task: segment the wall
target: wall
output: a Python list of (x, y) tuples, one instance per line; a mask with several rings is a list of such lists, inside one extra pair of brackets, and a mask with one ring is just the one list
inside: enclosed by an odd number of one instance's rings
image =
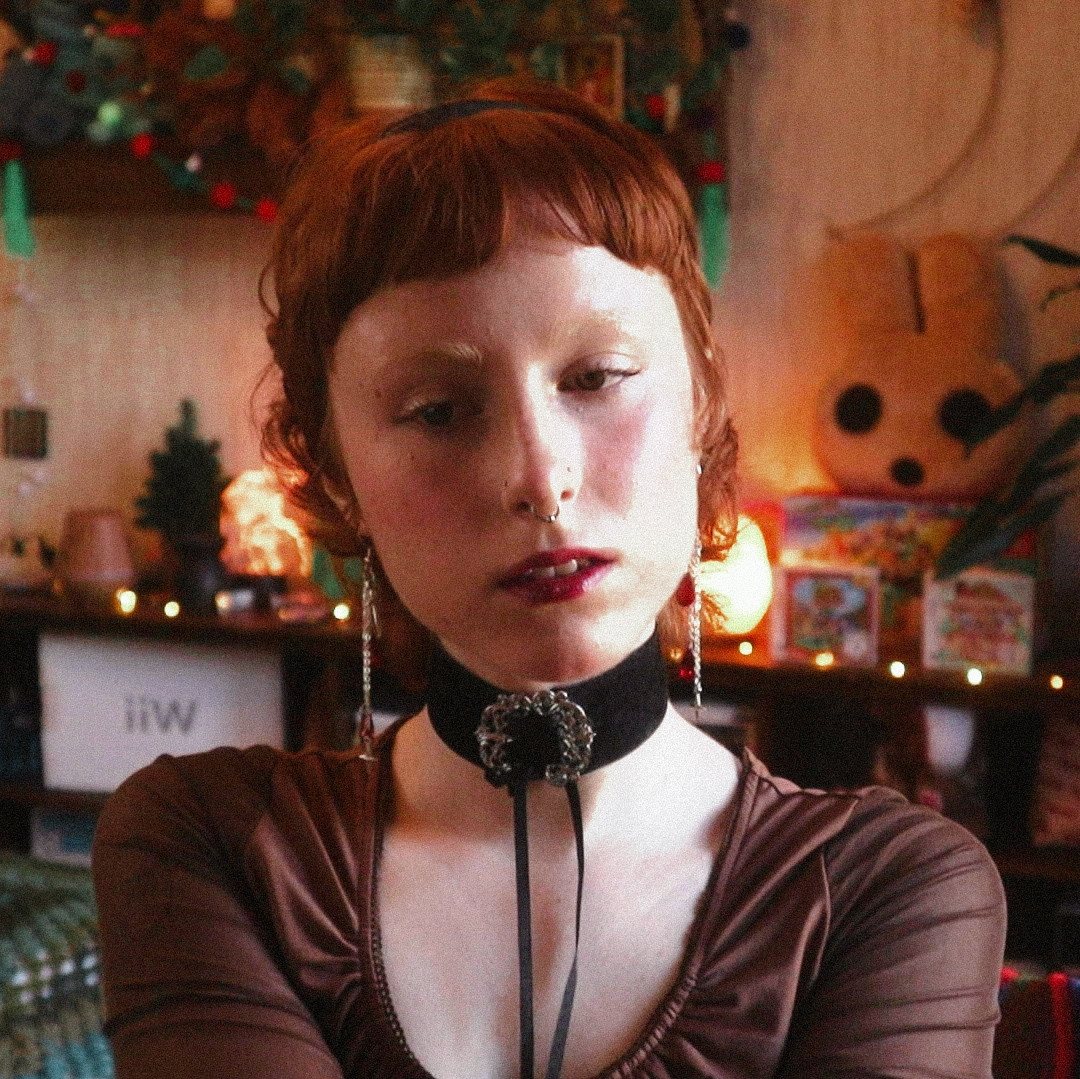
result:
[[(25, 272), (30, 302), (20, 302), (11, 295), (19, 283), (18, 268), (6, 262), (0, 292), (7, 299), (0, 311), (0, 400), (12, 401), (17, 380), (29, 380), (49, 414), (50, 455), (40, 469), (0, 457), (0, 536), (7, 531), (12, 514), (56, 540), (67, 508), (101, 505), (130, 508), (148, 473), (148, 453), (162, 445), (165, 428), (176, 422), (179, 400), (189, 396), (199, 404), (201, 433), (221, 439), (223, 461), (229, 474), (258, 464), (257, 439), (247, 411), (252, 388), (268, 356), (255, 286), (270, 235), (267, 227), (251, 218), (165, 216), (156, 218), (50, 217), (35, 220), (39, 251)], [(36, 472), (44, 481), (20, 507), (14, 487)]]
[[(749, 495), (767, 495), (827, 483), (809, 448), (815, 390), (829, 373), (825, 360), (812, 350), (805, 303), (807, 266), (821, 250), (831, 229), (871, 225), (890, 230), (909, 243), (952, 228), (972, 232), (994, 244), (1014, 230), (1080, 249), (1080, 165), (1077, 160), (1080, 120), (1070, 98), (1080, 76), (1080, 6), (1068, 0), (999, 0), (999, 26), (964, 27), (950, 14), (957, 4), (945, 0), (743, 0), (738, 9), (753, 29), (754, 45), (733, 62), (730, 136), (733, 210), (732, 267), (720, 297), (719, 326), (729, 355), (735, 410), (744, 438), (744, 477)], [(1018, 247), (997, 248), (1010, 325), (1007, 353), (1025, 373), (1076, 350), (1080, 320), (1080, 298), (1067, 297), (1043, 314), (1036, 309), (1047, 287), (1072, 280), (1067, 271), (1049, 269)], [(1061, 644), (1080, 646), (1080, 627), (1074, 613), (1080, 596), (1080, 497), (1058, 514), (1052, 546), (1053, 631)]]
[[(720, 296), (718, 323), (730, 360), (734, 406), (743, 437), (746, 490), (752, 496), (825, 483), (810, 450), (810, 418), (815, 387), (827, 374), (823, 360), (808, 349), (799, 293), (807, 268), (832, 228), (874, 223), (913, 242), (938, 230), (961, 228), (995, 241), (1013, 229), (1080, 247), (1078, 140), (1080, 127), (1071, 99), (1080, 74), (1080, 7), (1071, 0), (1000, 0), (1000, 32), (963, 27), (950, 16), (953, 0), (743, 0), (738, 7), (755, 41), (732, 65), (731, 139), (733, 265)], [(64, 218), (38, 220), (40, 253), (29, 268), (38, 305), (7, 304), (0, 316), (0, 397), (10, 400), (12, 368), (32, 369), (41, 399), (50, 408), (53, 446), (45, 483), (32, 499), (28, 523), (55, 534), (66, 507), (95, 503), (129, 506), (146, 473), (146, 459), (186, 394), (200, 402), (204, 432), (222, 438), (226, 467), (232, 472), (256, 463), (255, 441), (246, 417), (249, 388), (266, 357), (254, 289), (268, 234), (258, 222), (225, 218), (94, 219)], [(1080, 298), (1066, 298), (1044, 315), (1036, 307), (1047, 286), (1069, 279), (1014, 247), (999, 251), (1011, 317), (1010, 355), (1027, 372), (1075, 347)], [(1080, 596), (1080, 506), (1078, 498), (1058, 518), (1054, 545), (1055, 625), (1061, 641), (1080, 646), (1080, 622), (1071, 615)], [(10, 512), (12, 484), (23, 471), (0, 458), (1, 512)], [(7, 265), (0, 295), (10, 294), (14, 271)]]

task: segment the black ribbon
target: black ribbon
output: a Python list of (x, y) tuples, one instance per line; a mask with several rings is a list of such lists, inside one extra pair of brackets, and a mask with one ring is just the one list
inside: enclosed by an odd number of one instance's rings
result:
[(533, 106), (509, 100), (487, 99), (465, 99), (441, 104), (415, 112), (393, 122), (381, 131), (379, 138), (414, 131), (426, 132), (452, 120), (470, 117), (483, 112), (497, 110), (530, 111), (542, 111)]
[[(508, 788), (513, 806), (518, 927), (520, 1079), (534, 1079), (535, 1047), (533, 1003), (533, 971), (527, 801), (528, 784), (549, 774), (550, 766), (566, 762), (556, 718), (562, 711), (553, 705), (550, 690), (533, 695), (507, 694), (465, 669), (436, 644), (432, 658), (428, 697), (428, 713), (437, 735), (456, 753), (484, 769), (489, 782)], [(571, 703), (583, 709), (592, 735), (588, 761), (581, 774), (614, 762), (638, 747), (659, 727), (667, 708), (667, 678), (657, 633), (614, 668), (590, 680), (569, 686), (563, 691)], [(560, 1079), (576, 991), (585, 865), (582, 813), (576, 775), (564, 784), (575, 837), (577, 868), (574, 951), (563, 993), (544, 1079)], [(492, 705), (506, 707), (520, 701), (505, 727), (507, 767), (500, 769), (485, 767), (478, 739), (486, 724), (477, 722)]]

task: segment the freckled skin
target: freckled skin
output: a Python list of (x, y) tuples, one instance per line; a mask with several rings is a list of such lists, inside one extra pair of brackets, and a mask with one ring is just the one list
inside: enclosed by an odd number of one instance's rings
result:
[[(515, 240), (481, 269), (443, 281), (411, 282), (382, 291), (353, 311), (337, 344), (329, 390), (338, 439), (363, 521), (391, 583), (413, 615), (435, 632), (449, 652), (476, 672), (507, 689), (523, 689), (584, 679), (611, 667), (650, 635), (657, 613), (674, 591), (690, 560), (696, 517), (696, 451), (692, 444), (692, 393), (688, 356), (675, 302), (662, 275), (626, 265), (604, 249), (535, 237)], [(613, 564), (586, 593), (566, 602), (531, 604), (499, 584), (510, 569), (537, 551), (578, 546), (603, 553)], [(549, 514), (558, 504), (558, 522), (545, 525), (522, 508), (526, 502)]]

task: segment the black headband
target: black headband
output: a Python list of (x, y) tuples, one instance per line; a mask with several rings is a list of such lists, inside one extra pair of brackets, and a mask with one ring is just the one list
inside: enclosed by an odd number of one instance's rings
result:
[(415, 131), (426, 132), (452, 120), (470, 117), (483, 112), (495, 110), (508, 110), (538, 112), (547, 111), (525, 104), (513, 101), (493, 99), (466, 99), (437, 105), (408, 115), (391, 123), (380, 133), (381, 137)]

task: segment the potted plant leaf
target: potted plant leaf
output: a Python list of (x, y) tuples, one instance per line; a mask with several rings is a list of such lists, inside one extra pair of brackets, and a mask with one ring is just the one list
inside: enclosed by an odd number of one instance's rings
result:
[[(992, 561), (1004, 554), (1021, 535), (1046, 523), (1078, 488), (1065, 483), (1080, 459), (1071, 453), (1080, 442), (1080, 414), (1072, 414), (1060, 422), (1035, 449), (1007, 490), (980, 500), (964, 525), (942, 552), (934, 566), (937, 579), (947, 578), (973, 566)], [(1015, 420), (1027, 404), (1040, 409), (1062, 394), (1080, 393), (1080, 353), (1067, 359), (1048, 363), (1028, 385), (999, 407), (988, 412), (964, 440), (967, 452)], [(1005, 242), (1019, 244), (1048, 264), (1080, 270), (1080, 254), (1022, 235), (1010, 235)], [(1041, 311), (1066, 293), (1080, 290), (1080, 280), (1050, 289), (1039, 306)]]
[(138, 527), (157, 530), (175, 555), (178, 568), (176, 580), (177, 595), (183, 609), (196, 613), (212, 614), (215, 610), (214, 595), (226, 585), (227, 573), (219, 557), (223, 542), (219, 529), (222, 493), (229, 482), (221, 467), (219, 441), (202, 439), (198, 434), (196, 405), (190, 399), (181, 401), (179, 422), (166, 430), (164, 449), (150, 454), (151, 471), (143, 494), (135, 500)]

